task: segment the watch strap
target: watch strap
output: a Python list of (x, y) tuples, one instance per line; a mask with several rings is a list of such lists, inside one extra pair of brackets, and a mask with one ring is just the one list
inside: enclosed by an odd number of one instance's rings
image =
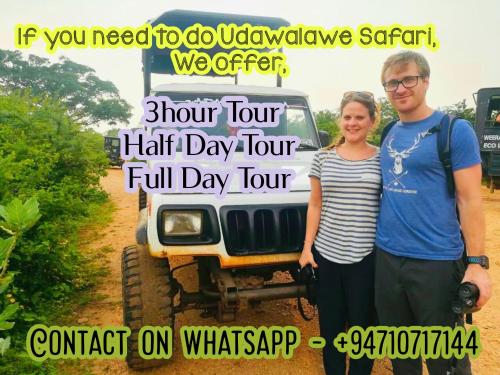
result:
[(483, 256), (467, 256), (467, 260), (468, 264), (478, 264), (482, 266), (483, 268), (488, 269), (489, 267), (489, 262), (487, 256), (481, 255)]

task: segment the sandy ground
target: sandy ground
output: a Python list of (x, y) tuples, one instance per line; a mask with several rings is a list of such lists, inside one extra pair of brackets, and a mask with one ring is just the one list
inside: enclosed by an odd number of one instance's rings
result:
[[(302, 343), (296, 350), (291, 360), (186, 360), (180, 351), (179, 327), (183, 325), (217, 325), (216, 320), (201, 318), (198, 311), (189, 311), (176, 315), (176, 331), (173, 356), (169, 364), (164, 367), (149, 371), (137, 372), (129, 370), (124, 361), (111, 360), (81, 361), (75, 366), (87, 373), (98, 374), (185, 374), (265, 374), (324, 374), (320, 350), (308, 347), (307, 341), (310, 337), (319, 335), (317, 318), (308, 323), (302, 319), (297, 309), (295, 300), (265, 302), (259, 307), (239, 313), (235, 325), (276, 326), (295, 325), (301, 330)], [(111, 194), (111, 198), (117, 208), (109, 226), (102, 229), (102, 236), (88, 246), (92, 249), (111, 247), (113, 251), (108, 252), (104, 260), (111, 271), (95, 292), (106, 297), (98, 302), (90, 303), (75, 314), (75, 323), (83, 325), (112, 326), (122, 325), (121, 291), (121, 253), (124, 246), (134, 243), (134, 233), (137, 215), (137, 195), (125, 193), (123, 187), (122, 170), (111, 169), (108, 176), (102, 179), (103, 188)], [(491, 195), (485, 187), (483, 192), (487, 229), (486, 247), (489, 253), (491, 266), (490, 273), (494, 283), (494, 297), (483, 310), (474, 315), (474, 323), (480, 328), (482, 351), (478, 358), (473, 361), (474, 374), (481, 375), (500, 374), (500, 329), (499, 325), (500, 319), (500, 252), (500, 191)], [(189, 292), (195, 287), (196, 272), (191, 266), (177, 271), (176, 276)], [(387, 375), (392, 374), (389, 360), (375, 361), (373, 375)], [(186, 263), (191, 259), (180, 259), (170, 262), (172, 266)], [(66, 367), (63, 372), (81, 372)]]

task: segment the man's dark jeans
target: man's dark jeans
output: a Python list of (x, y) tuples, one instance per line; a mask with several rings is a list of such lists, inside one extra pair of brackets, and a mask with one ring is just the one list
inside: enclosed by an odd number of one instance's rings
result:
[[(439, 260), (422, 260), (393, 255), (378, 248), (376, 252), (375, 277), (375, 303), (380, 325), (387, 326), (447, 326), (454, 327), (458, 317), (451, 311), (451, 305), (465, 270), (462, 260), (451, 261)], [(394, 375), (420, 375), (422, 371), (422, 359), (392, 359)], [(426, 362), (430, 375), (445, 375), (450, 368), (451, 360), (443, 359), (427, 359)], [(456, 375), (471, 375), (471, 369), (469, 360), (467, 356), (456, 362)]]

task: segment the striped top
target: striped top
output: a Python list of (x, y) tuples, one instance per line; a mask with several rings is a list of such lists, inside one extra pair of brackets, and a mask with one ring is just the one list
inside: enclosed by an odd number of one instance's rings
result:
[(361, 261), (364, 257), (372, 252), (376, 233), (376, 222), (379, 210), (381, 176), (379, 152), (367, 160), (351, 161), (341, 158), (334, 149), (329, 151), (319, 150), (314, 157), (309, 176), (320, 179), (322, 192), (322, 206), (319, 226), (315, 241), (315, 248), (323, 257), (336, 263), (351, 264)]

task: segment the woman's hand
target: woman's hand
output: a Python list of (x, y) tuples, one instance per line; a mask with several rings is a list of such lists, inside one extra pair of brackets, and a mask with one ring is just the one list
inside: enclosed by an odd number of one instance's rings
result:
[(305, 246), (304, 248), (299, 259), (299, 263), (301, 268), (305, 267), (307, 264), (311, 264), (314, 268), (318, 268), (318, 266), (314, 259), (314, 257), (312, 253), (311, 248), (306, 248)]

